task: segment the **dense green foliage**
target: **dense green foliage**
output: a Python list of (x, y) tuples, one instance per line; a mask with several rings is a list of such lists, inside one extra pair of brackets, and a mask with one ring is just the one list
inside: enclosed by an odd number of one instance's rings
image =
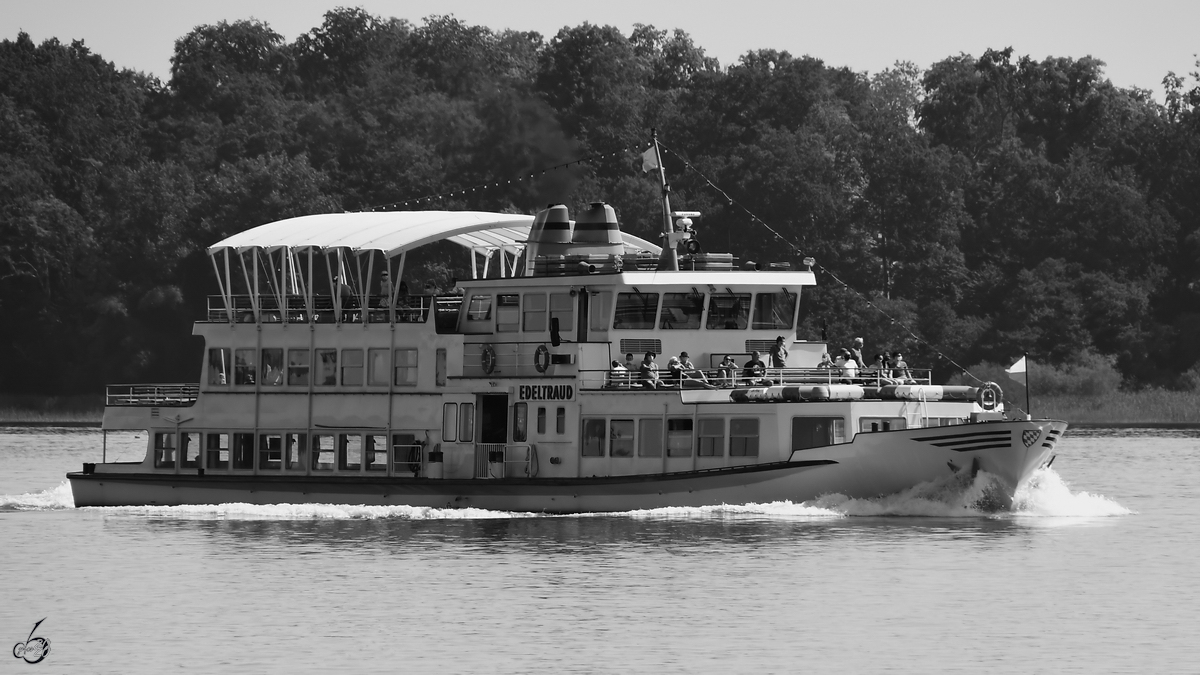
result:
[[(639, 26), (631, 35), (589, 24), (562, 29), (555, 37), (470, 26), (450, 17), (432, 17), (420, 25), (341, 8), (290, 44), (263, 22), (244, 21), (199, 27), (177, 41), (169, 82), (118, 69), (80, 44), (33, 43), (26, 34), (0, 44), (0, 337), (8, 358), (0, 362), (0, 390), (51, 393), (93, 391), (106, 381), (194, 380), (199, 346), (184, 338), (213, 289), (204, 247), (231, 233), (283, 217), (365, 207), (523, 176), (563, 161), (645, 144), (652, 126), (661, 131), (675, 207), (701, 211), (701, 241), (709, 248), (764, 262), (798, 257), (747, 214), (747, 208), (858, 293), (823, 275), (821, 289), (807, 300), (804, 331), (840, 343), (862, 333), (870, 350), (905, 348), (909, 363), (951, 370), (925, 343), (929, 342), (959, 363), (1008, 362), (1025, 350), (1042, 362), (1115, 365), (1127, 386), (1182, 386), (1197, 379), (1182, 375), (1200, 360), (1200, 89), (1171, 74), (1164, 105), (1143, 91), (1114, 88), (1094, 58), (1015, 59), (1010, 50), (950, 57), (922, 71), (906, 63), (873, 76), (770, 50), (751, 52), (724, 68), (682, 33)], [(657, 184), (642, 173), (637, 152), (421, 206), (532, 212), (551, 200), (575, 205), (602, 198), (618, 207), (626, 230), (653, 238), (659, 221)], [(439, 252), (419, 264), (423, 274), (452, 274), (461, 261), (439, 260)], [(736, 202), (707, 186), (705, 176)]]

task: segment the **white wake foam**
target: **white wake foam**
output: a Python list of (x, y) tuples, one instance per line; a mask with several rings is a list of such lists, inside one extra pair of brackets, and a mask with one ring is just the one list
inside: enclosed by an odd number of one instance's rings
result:
[(14, 495), (0, 495), (0, 511), (51, 510), (74, 508), (73, 495), (68, 481), (64, 480), (57, 487), (33, 493)]
[(1068, 484), (1051, 468), (1037, 470), (1028, 482), (1020, 486), (1015, 496), (1013, 513), (1019, 516), (1042, 517), (1106, 517), (1133, 514), (1131, 510), (1104, 496), (1083, 491), (1072, 492)]

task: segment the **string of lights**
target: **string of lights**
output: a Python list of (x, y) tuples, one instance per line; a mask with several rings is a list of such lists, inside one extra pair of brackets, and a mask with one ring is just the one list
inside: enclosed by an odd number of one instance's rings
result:
[[(842, 280), (829, 269), (818, 263), (813, 263), (816, 267), (871, 308), (905, 331), (914, 341), (927, 347), (937, 356), (952, 365), (964, 374), (982, 384), (984, 381), (959, 364), (935, 346), (915, 333), (907, 324), (891, 315), (872, 301), (871, 299)], [(684, 157), (659, 141), (659, 146), (684, 164), (687, 169), (695, 173), (711, 188), (722, 195), (730, 207), (736, 207), (749, 216), (752, 221), (761, 225), (773, 234), (776, 238), (799, 256), (803, 256), (802, 250), (790, 240), (785, 237), (756, 215), (748, 208), (731, 197)]]

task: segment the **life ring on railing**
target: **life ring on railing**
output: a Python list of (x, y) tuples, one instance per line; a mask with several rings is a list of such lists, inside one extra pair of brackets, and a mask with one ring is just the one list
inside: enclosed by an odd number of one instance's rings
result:
[(978, 395), (978, 402), (983, 410), (989, 412), (996, 410), (1003, 399), (1003, 395), (1002, 390), (999, 385), (994, 382), (988, 382), (979, 388)]
[(487, 374), (493, 373), (496, 363), (496, 353), (494, 349), (491, 345), (484, 345), (481, 355), (481, 364), (483, 371)]
[(534, 363), (535, 367), (539, 373), (545, 373), (550, 365), (550, 355), (549, 351), (545, 345), (539, 345), (535, 351), (534, 358)]

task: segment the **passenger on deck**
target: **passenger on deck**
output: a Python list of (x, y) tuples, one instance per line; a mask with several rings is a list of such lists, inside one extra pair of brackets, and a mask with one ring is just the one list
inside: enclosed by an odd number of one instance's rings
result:
[(884, 354), (876, 354), (872, 364), (863, 369), (863, 374), (864, 378), (872, 381), (867, 383), (873, 383), (879, 385), (883, 385), (898, 384), (890, 377), (891, 370)]
[(734, 375), (738, 368), (736, 363), (732, 356), (727, 354), (718, 366), (717, 371), (723, 384), (731, 386), (734, 382)]
[(386, 269), (381, 273), (380, 292), (381, 297), (379, 306), (384, 308), (388, 307), (392, 300), (393, 290), (393, 286), (390, 277), (389, 271)]
[(849, 349), (842, 349), (837, 358), (837, 364), (841, 371), (841, 378), (839, 381), (844, 384), (852, 384), (858, 373), (858, 365), (857, 361), (853, 359), (852, 354)]
[(653, 352), (646, 352), (645, 356), (639, 368), (639, 383), (642, 387), (650, 389), (658, 389), (664, 386), (659, 374), (659, 370), (658, 366), (654, 361), (656, 354)]
[(608, 386), (618, 388), (628, 388), (631, 383), (630, 371), (619, 362), (613, 359), (610, 368), (610, 372), (608, 378)]
[(633, 353), (627, 353), (625, 356), (625, 361), (624, 365), (627, 370), (632, 371), (636, 368), (636, 364), (634, 362), (634, 357)]
[(908, 383), (912, 381), (911, 372), (900, 351), (894, 351), (889, 362), (891, 369), (891, 377), (903, 383)]
[(865, 366), (866, 364), (862, 351), (864, 344), (863, 338), (859, 337), (855, 337), (851, 347), (848, 351), (850, 356), (855, 362), (857, 366)]
[(827, 351), (822, 353), (821, 360), (817, 365), (818, 368), (828, 369), (832, 369), (836, 367), (828, 352)]
[(696, 367), (690, 359), (688, 352), (682, 351), (677, 359), (679, 366), (679, 379), (682, 386), (693, 388), (706, 388), (711, 389), (715, 388), (708, 380), (704, 372)]
[(764, 384), (764, 380), (766, 365), (761, 359), (760, 351), (753, 351), (751, 355), (751, 359), (744, 364), (742, 377), (746, 384)]
[(785, 339), (784, 336), (777, 336), (775, 343), (771, 348), (769, 354), (772, 368), (783, 368), (787, 366), (787, 360), (789, 352), (784, 343)]

